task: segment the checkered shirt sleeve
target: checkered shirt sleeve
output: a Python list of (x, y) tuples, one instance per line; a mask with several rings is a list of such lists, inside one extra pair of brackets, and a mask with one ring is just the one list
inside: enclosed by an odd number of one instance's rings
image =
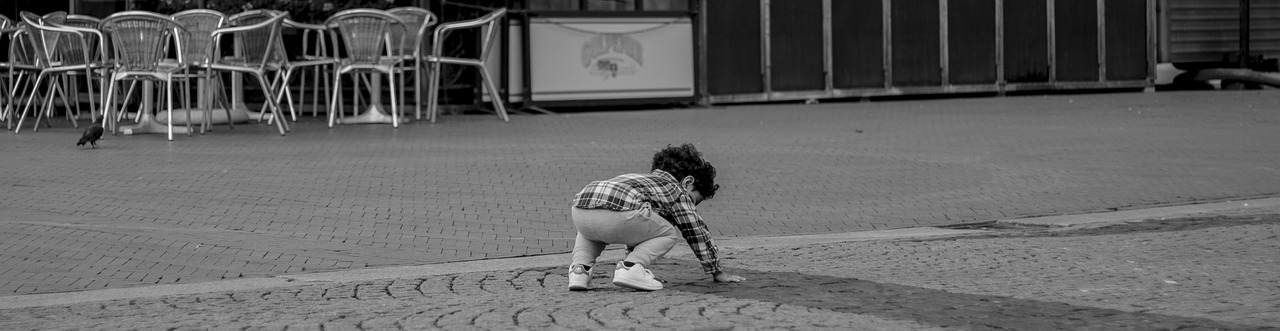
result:
[(683, 194), (673, 206), (671, 215), (663, 215), (678, 229), (701, 264), (705, 273), (714, 274), (721, 271), (716, 248), (712, 240), (707, 227), (705, 223), (697, 213), (695, 205), (691, 197)]

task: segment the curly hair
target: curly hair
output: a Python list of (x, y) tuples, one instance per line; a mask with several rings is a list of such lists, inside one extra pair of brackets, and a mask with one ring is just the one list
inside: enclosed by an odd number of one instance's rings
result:
[(695, 179), (694, 188), (706, 199), (712, 198), (720, 186), (715, 183), (716, 169), (711, 163), (704, 160), (701, 153), (691, 144), (686, 143), (676, 147), (669, 145), (653, 155), (652, 170), (664, 170), (679, 180), (691, 175)]

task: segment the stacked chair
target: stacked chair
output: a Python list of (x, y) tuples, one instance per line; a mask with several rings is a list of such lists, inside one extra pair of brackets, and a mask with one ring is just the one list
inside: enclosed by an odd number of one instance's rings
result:
[[(202, 134), (212, 129), (213, 108), (220, 105), (232, 126), (232, 105), (227, 104), (220, 79), (226, 72), (250, 76), (259, 84), (265, 101), (258, 120), (274, 125), (283, 136), (298, 117), (298, 104), (310, 91), (313, 115), (321, 95), (327, 97), (330, 128), (343, 116), (341, 79), (349, 75), (359, 88), (368, 75), (385, 76), (390, 90), (390, 122), (395, 128), (405, 121), (407, 80), (413, 79), (414, 120), (423, 118), (423, 102), (430, 122), (437, 120), (442, 65), (462, 65), (476, 68), (499, 118), (509, 122), (504, 100), (483, 62), (494, 48), (505, 9), (494, 10), (474, 19), (443, 23), (429, 10), (404, 6), (389, 10), (355, 9), (338, 12), (319, 25), (290, 20), (288, 13), (269, 10), (253, 10), (229, 16), (213, 10), (188, 10), (168, 16), (144, 11), (123, 11), (102, 19), (57, 11), (43, 16), (23, 11), (17, 21), (0, 15), (0, 38), (10, 46), (0, 56), (0, 120), (6, 121), (6, 128), (19, 133), (26, 119), (34, 118), (33, 131), (54, 118), (56, 99), (62, 100), (67, 119), (78, 128), (82, 101), (87, 99), (89, 118), (116, 133), (127, 112), (123, 110), (139, 83), (157, 84), (165, 90), (161, 98), (166, 106), (168, 139), (173, 140), (174, 102), (180, 99), (187, 109), (187, 135), (195, 131), (194, 121)], [(477, 28), (481, 47), (476, 58), (444, 54), (442, 46), (454, 31)], [(301, 54), (288, 55), (281, 33), (284, 29), (301, 30), (304, 41)], [(191, 78), (202, 80), (196, 107), (190, 107)], [(296, 94), (290, 90), (298, 76), (304, 77)], [(312, 89), (306, 88), (305, 69), (310, 69)], [(358, 107), (362, 93), (358, 87), (353, 96)], [(137, 122), (152, 110), (139, 109)], [(195, 111), (203, 111), (199, 120), (192, 120)], [(223, 45), (234, 45), (234, 49), (224, 50)]]

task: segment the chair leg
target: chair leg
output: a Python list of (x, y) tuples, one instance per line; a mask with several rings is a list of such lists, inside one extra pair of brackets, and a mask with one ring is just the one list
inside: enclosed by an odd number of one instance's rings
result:
[(39, 110), (36, 110), (36, 120), (32, 131), (37, 133), (42, 119), (45, 121), (46, 127), (51, 127), (53, 103), (55, 96), (62, 91), (59, 84), (58, 76), (49, 75), (47, 84), (48, 93), (44, 97), (44, 101)]
[[(43, 117), (46, 127), (51, 127), (54, 96), (63, 92), (58, 83), (58, 77), (51, 76), (49, 79), (49, 90), (45, 98), (42, 109), (37, 111), (36, 116), (36, 121), (32, 131), (37, 132)], [(63, 98), (65, 102), (65, 94)], [(69, 108), (67, 112), (71, 112)]]
[(362, 82), (365, 85), (371, 85), (369, 82), (367, 77), (363, 73), (355, 72), (351, 76), (354, 81), (353, 85), (354, 109), (353, 115), (359, 115), (361, 111), (364, 107), (362, 107), (363, 98), (360, 92), (362, 89)]
[[(72, 122), (74, 128), (78, 128), (78, 118), (80, 111), (78, 104), (78, 99), (73, 97), (75, 90), (66, 81), (72, 78), (61, 74), (56, 76), (56, 83), (51, 85), (57, 89), (58, 95), (64, 104), (65, 112), (65, 117)], [(48, 104), (46, 127), (51, 127), (53, 116), (53, 103), (51, 97)], [(71, 93), (66, 92), (71, 90)], [(74, 116), (73, 114), (74, 107)]]
[[(184, 110), (186, 114), (186, 119), (187, 135), (189, 138), (192, 134), (192, 113), (196, 110), (191, 107), (190, 82), (190, 73), (189, 69), (184, 69), (182, 89), (183, 103)], [(202, 124), (200, 134), (203, 135), (204, 133)]]
[[(332, 77), (322, 70), (317, 72), (317, 79), (324, 78), (324, 84), (326, 96), (340, 93), (340, 91), (335, 90), (333, 86), (333, 82)], [(319, 104), (315, 102), (315, 98), (313, 96), (313, 109), (318, 109)], [(336, 71), (336, 66), (331, 69)]]
[(432, 68), (429, 73), (427, 92), (428, 96), (427, 104), (428, 110), (428, 115), (432, 123), (435, 123), (438, 112), (438, 94), (440, 74), (440, 62), (432, 62)]
[(116, 132), (115, 118), (112, 113), (114, 112), (114, 103), (113, 105), (114, 90), (116, 87), (116, 79), (111, 79), (107, 85), (107, 89), (104, 93), (103, 110), (103, 126), (104, 130), (111, 130), (114, 136)]
[(477, 66), (481, 74), (485, 84), (489, 91), (489, 94), (492, 100), (492, 103), (498, 112), (501, 119), (505, 122), (509, 122), (509, 120), (505, 106), (506, 100), (501, 99), (501, 95), (494, 82), (489, 75), (485, 67), (481, 66)]
[[(25, 105), (24, 105), (22, 113), (19, 116), (18, 121), (14, 130), (15, 134), (20, 132), (22, 122), (26, 119), (27, 113), (31, 106), (31, 104), (38, 93), (38, 88), (40, 84), (45, 76), (46, 74), (42, 73), (37, 76), (35, 83), (31, 87), (31, 92)], [(38, 124), (38, 118), (37, 121)]]
[(272, 96), (270, 84), (264, 74), (255, 72), (254, 74), (264, 91), (264, 95), (269, 107), (272, 111), (273, 118), (275, 119), (275, 123), (279, 130), (281, 135), (285, 135), (288, 130), (286, 122), (288, 121), (283, 118), (280, 106), (276, 102), (276, 100)]
[[(309, 80), (307, 79), (308, 77), (307, 70), (304, 69), (298, 73), (299, 84), (297, 90), (298, 100), (305, 102), (307, 93), (306, 92), (306, 86)], [(315, 109), (312, 109), (312, 114), (314, 118), (315, 113)]]
[(341, 110), (339, 102), (339, 97), (342, 93), (341, 84), (341, 73), (334, 69), (333, 81), (334, 83), (334, 89), (331, 94), (331, 101), (329, 105), (329, 128), (333, 128), (336, 122), (337, 115)]
[[(395, 80), (396, 74), (393, 72), (388, 72), (387, 74), (389, 82), (388, 82), (391, 89), (390, 93), (391, 103), (392, 108), (391, 112), (393, 123), (393, 128), (398, 128), (399, 120), (399, 114), (401, 109), (398, 102), (397, 103), (396, 78)], [(403, 87), (401, 87), (401, 92), (403, 92)]]
[(285, 100), (288, 104), (291, 115), (292, 120), (296, 122), (298, 112), (294, 104), (294, 101), (288, 85), (290, 81), (292, 75), (294, 71), (293, 67), (283, 71), (283, 80), (280, 91), (284, 96)]
[(167, 127), (168, 133), (168, 140), (171, 141), (173, 140), (173, 97), (172, 93), (173, 89), (172, 82), (172, 77), (168, 77), (165, 82), (165, 95), (167, 111), (168, 115)]
[(69, 96), (64, 95), (63, 99), (67, 109), (66, 113), (70, 119), (72, 112), (73, 108), (75, 116), (77, 119), (82, 113), (79, 103), (79, 97), (78, 88), (76, 87), (77, 79), (74, 77), (65, 77), (60, 79), (63, 90), (69, 92)]
[[(402, 85), (399, 91), (400, 98), (398, 103), (401, 110), (403, 111), (406, 106), (406, 100), (405, 96), (406, 90)], [(406, 81), (406, 74), (403, 70), (398, 73), (400, 80), (402, 83)], [(393, 87), (393, 93), (394, 91), (394, 84)], [(393, 100), (395, 99), (393, 96)], [(395, 105), (395, 103), (392, 104)], [(391, 76), (393, 75), (388, 75)]]
[(415, 120), (421, 120), (422, 91), (423, 65), (419, 59), (415, 59), (414, 64), (414, 86), (415, 92)]
[[(122, 100), (121, 107), (121, 111), (118, 112), (117, 117), (118, 115), (117, 121), (127, 116), (127, 111), (124, 111), (124, 107), (130, 102), (137, 87), (138, 81), (132, 80), (128, 89), (124, 92), (124, 96)], [(137, 122), (141, 115), (141, 110), (135, 114), (134, 121)]]
[(234, 119), (231, 114), (232, 107), (223, 87), (226, 86), (220, 73), (216, 74), (211, 69), (207, 69), (206, 75), (209, 77), (209, 98), (213, 101), (217, 101), (223, 108), (228, 120), (229, 131), (234, 129)]
[(17, 105), (22, 98), (19, 92), (25, 76), (25, 72), (19, 72), (15, 78), (14, 73), (11, 67), (9, 74), (11, 78), (9, 90), (8, 102), (4, 109), (4, 115), (6, 119), (6, 130), (13, 130), (14, 120), (13, 117), (17, 111)]
[[(287, 87), (290, 71), (281, 69), (275, 72), (273, 76), (272, 91), (277, 91), (276, 94), (285, 96), (286, 100), (291, 100), (291, 96), (288, 95), (288, 87)], [(296, 111), (291, 103), (289, 105), (290, 119), (296, 122), (297, 116)], [(277, 100), (277, 105), (280, 105), (279, 100)], [(275, 96), (267, 95), (270, 97), (277, 97)], [(280, 112), (284, 112), (283, 108)], [(285, 107), (282, 104), (281, 107)]]
[[(87, 78), (86, 80), (89, 85), (89, 90), (90, 96), (91, 102), (97, 102), (96, 105), (91, 104), (91, 108), (95, 109), (95, 114), (101, 115), (103, 112), (101, 105), (103, 105), (103, 100), (98, 98), (105, 98), (105, 96), (100, 93), (95, 94), (94, 91), (93, 83), (95, 79)], [(97, 79), (100, 86), (106, 88), (101, 76)], [(96, 124), (97, 118), (91, 116)]]

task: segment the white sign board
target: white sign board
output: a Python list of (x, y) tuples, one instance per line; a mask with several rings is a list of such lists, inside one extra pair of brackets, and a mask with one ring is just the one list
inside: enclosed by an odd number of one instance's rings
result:
[(532, 100), (547, 101), (691, 97), (694, 93), (694, 69), (693, 28), (690, 18), (537, 18), (530, 21), (530, 68)]

